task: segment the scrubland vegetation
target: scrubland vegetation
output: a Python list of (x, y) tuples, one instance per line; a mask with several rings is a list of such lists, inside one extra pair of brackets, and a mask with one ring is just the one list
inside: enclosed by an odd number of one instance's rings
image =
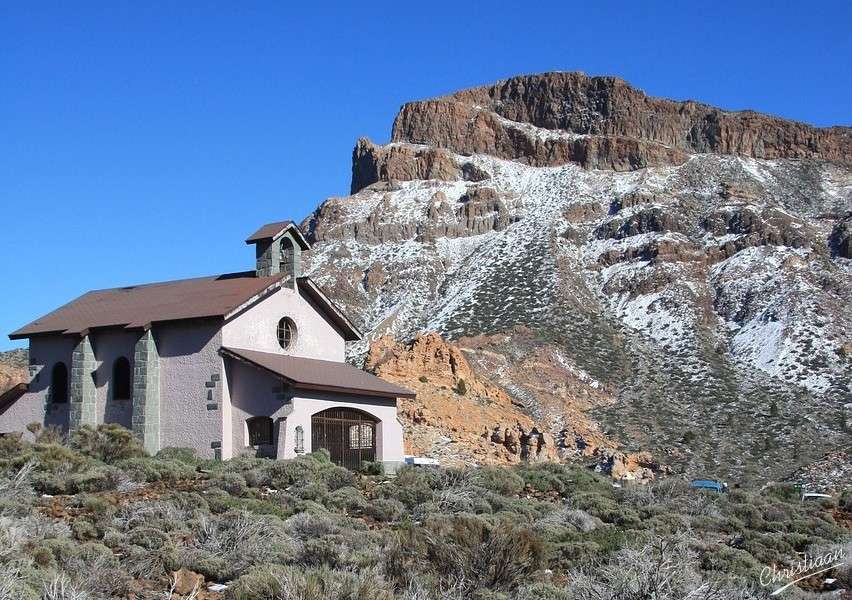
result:
[[(66, 442), (53, 430), (39, 430), (36, 444), (5, 436), (0, 444), (0, 599), (179, 598), (170, 577), (181, 567), (203, 575), (206, 583), (186, 598), (406, 600), (504, 599), (569, 600), (765, 597), (772, 590), (759, 585), (760, 572), (766, 565), (792, 563), (799, 552), (817, 551), (848, 543), (851, 496), (842, 497), (839, 505), (800, 504), (793, 488), (778, 486), (759, 493), (736, 490), (723, 495), (693, 492), (684, 482), (671, 478), (648, 486), (614, 489), (609, 482), (582, 468), (546, 463), (509, 468), (450, 469), (405, 467), (392, 479), (374, 465), (357, 475), (332, 464), (322, 452), (285, 462), (243, 457), (226, 462), (202, 461), (185, 449), (167, 449), (149, 458), (126, 429), (105, 426), (77, 431)], [(848, 588), (852, 582), (849, 567), (830, 574)], [(208, 583), (228, 584), (223, 592), (207, 593)], [(789, 598), (809, 593), (792, 589)]]

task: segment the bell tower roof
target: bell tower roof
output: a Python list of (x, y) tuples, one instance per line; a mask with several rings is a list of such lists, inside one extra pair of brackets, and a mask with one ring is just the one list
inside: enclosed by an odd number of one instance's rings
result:
[(302, 250), (310, 250), (310, 245), (294, 222), (290, 220), (277, 222), (265, 224), (245, 240), (246, 244), (255, 244), (265, 241), (275, 241), (289, 231), (293, 238)]

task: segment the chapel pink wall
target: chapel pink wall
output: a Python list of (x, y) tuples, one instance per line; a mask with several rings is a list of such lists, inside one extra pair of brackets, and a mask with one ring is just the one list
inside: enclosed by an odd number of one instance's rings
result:
[[(154, 333), (160, 358), (160, 448), (171, 447), (187, 447), (195, 449), (200, 457), (213, 458), (216, 454), (210, 442), (222, 442), (221, 400), (223, 383), (223, 360), (218, 353), (221, 343), (221, 321), (212, 319), (161, 324), (155, 326)], [(214, 374), (220, 377), (213, 387), (206, 387)], [(216, 403), (219, 407), (215, 410), (207, 410), (207, 403)], [(212, 400), (208, 400), (208, 392), (212, 392)]]
[(0, 432), (23, 432), (26, 439), (32, 440), (33, 436), (25, 429), (28, 424), (38, 422), (47, 425), (56, 425), (67, 431), (68, 424), (69, 403), (53, 404), (49, 413), (45, 416), (45, 406), (51, 381), (51, 373), (54, 365), (58, 362), (64, 362), (67, 369), (70, 383), (71, 367), (71, 357), (74, 346), (74, 339), (62, 336), (33, 337), (30, 341), (30, 351), (31, 363), (38, 368), (29, 384), (29, 391), (23, 395), (0, 416)]
[[(288, 287), (282, 287), (266, 298), (226, 322), (222, 334), (223, 345), (238, 348), (245, 348), (273, 353), (284, 354), (341, 362), (345, 360), (345, 341), (338, 331), (299, 293)], [(277, 326), (280, 319), (285, 316), (290, 317), (296, 324), (298, 333), (295, 343), (285, 352), (281, 347), (277, 338)]]
[(115, 360), (121, 356), (127, 358), (131, 367), (131, 393), (135, 345), (142, 334), (138, 331), (129, 331), (117, 329), (98, 331), (91, 334), (91, 340), (97, 365), (95, 378), (97, 395), (97, 415), (98, 423), (116, 423), (128, 428), (132, 428), (132, 399), (118, 400), (113, 399), (112, 371)]
[(274, 422), (280, 417), (285, 416), (289, 408), (286, 401), (279, 397), (280, 392), (272, 391), (283, 387), (281, 381), (257, 368), (235, 360), (227, 359), (227, 378), (229, 382), (230, 410), (231, 416), (229, 426), (231, 441), (232, 457), (252, 450), (247, 446), (246, 431), (246, 420), (255, 416), (267, 416), (272, 418)]

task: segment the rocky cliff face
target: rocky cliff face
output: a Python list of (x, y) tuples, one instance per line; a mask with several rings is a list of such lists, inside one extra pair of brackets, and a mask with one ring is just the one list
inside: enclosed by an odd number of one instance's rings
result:
[(729, 112), (692, 101), (680, 102), (650, 97), (619, 79), (611, 77), (591, 77), (578, 73), (549, 73), (543, 75), (516, 77), (496, 84), (463, 91), (443, 98), (405, 104), (394, 123), (392, 140), (449, 149), (459, 154), (484, 154), (507, 159), (517, 159), (534, 166), (553, 166), (575, 161), (587, 167), (626, 170), (664, 164), (678, 164), (694, 153), (710, 153), (767, 159), (786, 158), (812, 158), (852, 163), (852, 129), (840, 127), (821, 129), (748, 111)]
[[(852, 386), (852, 261), (849, 253), (852, 176), (849, 128), (819, 129), (754, 113), (730, 113), (701, 104), (654, 99), (616, 79), (559, 73), (519, 78), (404, 107), (396, 119), (392, 142), (384, 147), (360, 141), (353, 160), (353, 196), (326, 200), (302, 226), (315, 243), (308, 270), (375, 337), (387, 334), (407, 340), (422, 331), (436, 331), (451, 340), (488, 339), (483, 351), (471, 348), (464, 356), (556, 440), (579, 418), (590, 419), (606, 439), (654, 453), (692, 473), (768, 477), (808, 461), (849, 438), (841, 412)], [(594, 381), (611, 401), (592, 401), (580, 416), (554, 402), (551, 386), (587, 391), (578, 381)]]

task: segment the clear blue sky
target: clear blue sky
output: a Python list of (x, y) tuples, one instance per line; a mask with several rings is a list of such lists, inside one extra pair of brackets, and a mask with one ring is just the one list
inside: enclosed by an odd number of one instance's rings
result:
[(852, 11), (842, 2), (562, 2), (474, 3), (413, 2), (324, 4), (320, 2), (156, 2), (50, 3), (4, 2), (0, 10), (0, 316), (0, 350), (16, 346), (5, 334), (89, 289), (247, 269), (253, 265), (252, 253), (241, 241), (260, 223), (286, 218), (303, 219), (323, 198), (348, 192), (351, 148), (359, 135), (386, 142), (396, 110), (405, 101), (437, 95), (523, 73), (565, 69), (621, 76), (652, 95), (704, 101), (730, 109), (751, 108), (820, 125), (851, 124)]

